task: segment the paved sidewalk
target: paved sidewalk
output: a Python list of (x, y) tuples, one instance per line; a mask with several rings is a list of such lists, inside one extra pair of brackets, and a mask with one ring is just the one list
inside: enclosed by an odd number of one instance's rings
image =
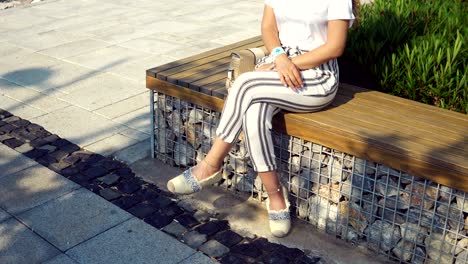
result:
[(0, 263), (58, 263), (62, 264), (75, 263), (213, 263), (209, 258), (123, 210), (95, 194), (0, 143), (0, 166), (2, 170), (0, 177)]
[(238, 0), (234, 1), (202, 0), (198, 1), (106, 0), (47, 0), (37, 4), (0, 11), (0, 107), (14, 114), (38, 124), (84, 148), (103, 155), (113, 155), (129, 164), (148, 155), (150, 146), (147, 142), (150, 134), (149, 95), (145, 85), (145, 70), (153, 67), (260, 34), (260, 22), (264, 0)]

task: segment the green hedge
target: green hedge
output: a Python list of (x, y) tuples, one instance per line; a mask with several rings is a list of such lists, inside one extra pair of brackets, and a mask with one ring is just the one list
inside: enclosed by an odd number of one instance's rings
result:
[(359, 24), (350, 31), (345, 55), (341, 60), (353, 65), (355, 74), (360, 74), (359, 78), (368, 78), (368, 82), (377, 86), (369, 88), (448, 109), (464, 113), (468, 113), (467, 62), (467, 49), (465, 40), (468, 32), (468, 5), (466, 1), (458, 0), (376, 0), (373, 4), (362, 5)]

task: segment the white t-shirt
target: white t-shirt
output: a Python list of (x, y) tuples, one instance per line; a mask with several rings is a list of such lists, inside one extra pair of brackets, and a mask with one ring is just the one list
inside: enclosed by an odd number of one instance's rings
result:
[(349, 24), (350, 28), (355, 18), (352, 12), (352, 0), (265, 0), (265, 4), (273, 8), (275, 15), (279, 34), (279, 38), (282, 45), (294, 48), (298, 48), (304, 50), (312, 50), (324, 44), (327, 40), (328, 20), (332, 20), (341, 19), (350, 20)]

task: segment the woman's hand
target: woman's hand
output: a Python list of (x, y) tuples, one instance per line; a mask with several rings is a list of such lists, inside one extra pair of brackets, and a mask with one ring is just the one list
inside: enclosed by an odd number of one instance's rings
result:
[(273, 63), (266, 63), (255, 69), (255, 71), (273, 71), (275, 68), (275, 64)]
[(294, 89), (299, 89), (303, 87), (303, 82), (301, 74), (299, 69), (284, 53), (275, 58), (275, 68), (279, 75), (280, 81), (287, 87)]

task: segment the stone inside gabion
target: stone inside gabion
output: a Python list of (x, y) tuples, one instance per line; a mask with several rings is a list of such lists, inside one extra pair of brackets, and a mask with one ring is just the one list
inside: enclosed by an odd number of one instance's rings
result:
[[(468, 254), (468, 203), (466, 193), (379, 164), (288, 135), (272, 132), (280, 183), (290, 189), (290, 200), (293, 206), (292, 210), (299, 218), (312, 224), (325, 232), (371, 249), (397, 260), (413, 263), (464, 263)], [(157, 156), (166, 162), (181, 167), (187, 167), (201, 161), (208, 152), (214, 140), (216, 127), (219, 121), (220, 113), (168, 96), (159, 96), (156, 117), (163, 120), (155, 121), (155, 141)], [(253, 169), (242, 135), (225, 160), (223, 178), (220, 185), (229, 190), (247, 193), (262, 201), (268, 197), (259, 176)]]

